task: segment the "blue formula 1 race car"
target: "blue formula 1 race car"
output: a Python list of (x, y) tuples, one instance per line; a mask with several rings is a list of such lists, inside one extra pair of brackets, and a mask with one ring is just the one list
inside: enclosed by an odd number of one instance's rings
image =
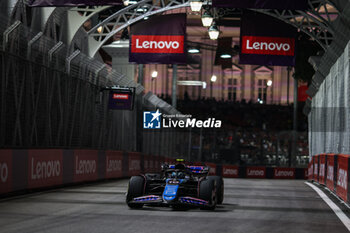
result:
[(175, 209), (180, 209), (186, 207), (195, 207), (208, 210), (214, 210), (217, 204), (222, 204), (224, 193), (224, 186), (222, 177), (216, 176), (208, 176), (209, 168), (205, 166), (187, 166), (183, 163), (179, 163), (175, 165), (162, 164), (162, 171), (159, 173), (147, 174), (131, 177), (129, 181), (128, 189), (126, 197), (126, 202), (129, 207), (133, 209), (141, 208), (145, 205), (154, 206), (169, 206)]

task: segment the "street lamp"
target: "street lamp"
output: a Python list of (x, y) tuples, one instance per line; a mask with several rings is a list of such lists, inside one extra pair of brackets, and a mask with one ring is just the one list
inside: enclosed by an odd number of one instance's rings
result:
[(213, 40), (217, 40), (219, 36), (220, 32), (215, 22), (214, 22), (212, 26), (210, 27), (208, 31), (210, 39)]
[(158, 74), (158, 72), (157, 71), (153, 71), (151, 75), (151, 77), (154, 78), (152, 79), (157, 78)]
[(272, 80), (268, 80), (267, 83), (268, 88), (269, 87), (272, 86)]
[(203, 26), (206, 27), (210, 27), (213, 21), (213, 17), (209, 11), (210, 10), (205, 10), (205, 11), (202, 16), (201, 18)]
[(217, 76), (216, 75), (212, 75), (211, 80), (211, 82), (216, 82), (217, 80)]
[(265, 102), (267, 103), (268, 88), (269, 87), (271, 87), (273, 83), (272, 80), (268, 80), (266, 84), (265, 93), (266, 97)]
[(229, 54), (223, 54), (219, 56), (221, 57), (219, 58), (228, 59), (233, 57)]
[(190, 0), (190, 6), (192, 11), (195, 12), (199, 12), (201, 10), (203, 3), (203, 1), (201, 0)]

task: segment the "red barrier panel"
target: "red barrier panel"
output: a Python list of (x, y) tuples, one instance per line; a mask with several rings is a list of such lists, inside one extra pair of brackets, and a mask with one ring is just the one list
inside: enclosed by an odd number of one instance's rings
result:
[(206, 166), (210, 167), (209, 168), (209, 175), (216, 175), (216, 171), (217, 165), (213, 163), (206, 163)]
[(273, 177), (275, 179), (295, 179), (296, 174), (295, 170), (296, 172), (295, 168), (274, 168), (274, 172)]
[(150, 156), (148, 155), (144, 155), (143, 158), (143, 163), (144, 173), (146, 173), (150, 172)]
[(324, 185), (326, 180), (326, 156), (325, 154), (321, 154), (319, 157), (319, 183)]
[(63, 150), (28, 150), (28, 188), (32, 188), (52, 186), (58, 185), (62, 184), (63, 178), (63, 163), (62, 159), (63, 155)]
[(135, 152), (131, 152), (129, 153), (128, 154), (128, 160), (129, 164), (128, 175), (130, 176), (134, 176), (139, 175), (139, 174), (141, 171), (141, 157), (140, 153)]
[(247, 167), (246, 173), (246, 177), (249, 178), (265, 178), (266, 176), (266, 167)]
[(318, 182), (319, 178), (318, 176), (319, 174), (319, 168), (318, 163), (319, 165), (319, 155), (314, 155), (316, 156), (313, 156), (314, 161), (313, 166), (314, 166), (313, 173), (313, 180)]
[(74, 182), (89, 181), (97, 180), (98, 178), (98, 151), (92, 150), (74, 150), (74, 174), (73, 178)]
[(12, 150), (0, 150), (0, 193), (4, 193), (11, 192), (12, 190)]
[(122, 177), (122, 172), (123, 156), (123, 152), (117, 151), (106, 151), (106, 164), (105, 177), (108, 178), (115, 178)]
[(331, 191), (335, 191), (335, 179), (334, 175), (335, 169), (335, 155), (331, 154), (329, 155), (327, 155), (326, 164), (327, 162), (327, 172), (326, 181), (326, 185)]
[(336, 194), (345, 201), (347, 201), (348, 181), (349, 181), (348, 177), (349, 161), (349, 156), (345, 155), (338, 155), (337, 162), (337, 179), (336, 190)]
[(222, 168), (222, 175), (223, 177), (232, 178), (238, 178), (239, 176), (239, 167), (237, 166), (227, 165), (223, 165)]
[(314, 172), (313, 169), (314, 171), (314, 157), (312, 157), (311, 160), (308, 165), (308, 180), (313, 180), (313, 176)]

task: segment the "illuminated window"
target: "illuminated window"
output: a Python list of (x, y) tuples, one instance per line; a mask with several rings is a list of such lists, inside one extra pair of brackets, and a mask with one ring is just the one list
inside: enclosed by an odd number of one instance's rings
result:
[(258, 100), (256, 101), (260, 102), (258, 101), (263, 101), (265, 103), (267, 99), (267, 81), (269, 80), (265, 79), (260, 79), (256, 80), (258, 81), (257, 87), (258, 93)]
[(238, 84), (238, 80), (235, 78), (229, 78), (228, 81), (228, 86), (227, 84), (228, 90), (228, 100), (231, 101), (237, 101), (237, 96)]

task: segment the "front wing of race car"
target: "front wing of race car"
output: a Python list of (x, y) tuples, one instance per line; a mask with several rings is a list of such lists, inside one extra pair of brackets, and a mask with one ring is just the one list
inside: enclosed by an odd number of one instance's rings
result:
[(149, 195), (147, 196), (143, 196), (134, 198), (130, 203), (148, 204), (153, 205), (159, 205), (163, 206), (163, 205), (167, 206), (172, 205), (185, 205), (197, 207), (209, 206), (208, 202), (204, 200), (192, 197), (186, 196), (182, 197), (178, 197), (177, 199), (169, 201), (164, 198), (165, 197), (154, 195)]

